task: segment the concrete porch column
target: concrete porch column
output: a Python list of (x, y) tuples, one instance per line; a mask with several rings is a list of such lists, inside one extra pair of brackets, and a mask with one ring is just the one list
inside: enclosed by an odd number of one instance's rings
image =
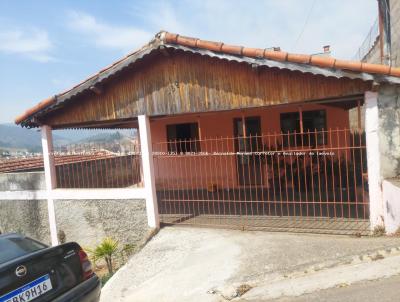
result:
[(378, 128), (379, 140), (380, 164), (380, 174), (382, 182), (382, 191), (383, 217), (385, 229), (387, 234), (392, 234), (400, 231), (400, 180), (400, 85), (381, 84), (379, 87), (378, 98), (378, 106), (379, 124)]
[(146, 209), (148, 222), (148, 226), (154, 228), (158, 229), (160, 226), (158, 208), (156, 192), (155, 183), (154, 168), (152, 147), (151, 132), (150, 126), (149, 117), (145, 115), (139, 115), (138, 118), (140, 141), (143, 176), (146, 198)]
[(374, 92), (365, 92), (365, 124), (367, 155), (369, 195), (370, 209), (370, 220), (372, 230), (378, 226), (383, 226), (388, 234), (393, 233), (400, 227), (400, 202), (397, 198), (393, 198), (393, 194), (389, 192), (384, 192), (385, 188), (384, 184), (386, 180), (397, 179), (400, 173), (400, 88), (392, 85), (380, 85), (378, 93)]
[(54, 155), (52, 133), (52, 128), (44, 124), (41, 128), (41, 136), (43, 155), (45, 178), (47, 196), (47, 200), (48, 214), (51, 242), (52, 246), (59, 245), (58, 240), (55, 215), (54, 202), (52, 196), (52, 190), (56, 188), (56, 173), (54, 159)]
[(366, 144), (367, 158), (368, 176), (369, 196), (370, 218), (371, 228), (372, 230), (378, 226), (383, 226), (383, 212), (382, 195), (380, 169), (379, 137), (379, 117), (377, 99), (378, 93), (369, 91), (365, 93), (365, 122)]

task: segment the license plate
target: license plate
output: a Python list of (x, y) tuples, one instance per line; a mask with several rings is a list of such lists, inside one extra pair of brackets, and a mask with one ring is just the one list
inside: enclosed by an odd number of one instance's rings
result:
[(49, 275), (45, 275), (19, 288), (0, 297), (0, 302), (26, 302), (31, 301), (51, 290), (52, 286), (51, 281)]

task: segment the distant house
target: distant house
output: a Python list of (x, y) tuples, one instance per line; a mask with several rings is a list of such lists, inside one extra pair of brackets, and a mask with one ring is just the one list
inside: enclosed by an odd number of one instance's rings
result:
[[(58, 188), (111, 188), (116, 187), (137, 185), (140, 181), (140, 170), (137, 155), (131, 154), (117, 154), (107, 151), (89, 150), (84, 150), (84, 152), (72, 154), (67, 151), (54, 155), (54, 163), (56, 170), (56, 184)], [(8, 173), (44, 171), (44, 162), (42, 156), (29, 156), (27, 157), (16, 157), (8, 159), (0, 160), (0, 173)], [(113, 177), (108, 176), (113, 175)]]
[[(144, 185), (147, 202), (149, 225), (157, 227), (159, 223), (221, 226), (243, 228), (267, 228), (275, 230), (303, 228), (316, 232), (332, 228), (336, 221), (348, 222), (349, 230), (367, 230), (383, 224), (391, 228), (400, 224), (399, 204), (392, 204), (391, 208), (396, 214), (390, 223), (385, 218), (381, 187), (382, 179), (397, 176), (400, 171), (400, 144), (398, 136), (400, 121), (392, 120), (389, 126), (383, 120), (399, 109), (395, 100), (399, 95), (400, 69), (387, 66), (340, 60), (329, 57), (294, 54), (276, 50), (244, 47), (186, 37), (166, 32), (161, 32), (149, 43), (70, 89), (40, 103), (17, 118), (16, 123), (24, 127), (42, 127), (47, 157), (51, 129), (86, 128), (139, 128)], [(358, 112), (356, 127), (350, 129), (349, 112), (352, 108)], [(361, 109), (362, 104), (367, 107), (365, 132), (361, 126)]]

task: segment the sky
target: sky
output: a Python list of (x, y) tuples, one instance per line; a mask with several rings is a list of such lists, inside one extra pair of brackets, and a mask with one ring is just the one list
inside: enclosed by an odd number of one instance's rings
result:
[(64, 0), (0, 0), (0, 123), (8, 123), (13, 121), (15, 117), (42, 100), (65, 90), (106, 66), (151, 40), (158, 31), (163, 30), (208, 40), (222, 41), (231, 44), (262, 48), (278, 46), (284, 51), (309, 54), (321, 52), (323, 45), (331, 45), (332, 55), (337, 58), (352, 59), (368, 33), (377, 16), (377, 0), (221, 0), (162, 0), (146, 1), (128, 0), (124, 1)]

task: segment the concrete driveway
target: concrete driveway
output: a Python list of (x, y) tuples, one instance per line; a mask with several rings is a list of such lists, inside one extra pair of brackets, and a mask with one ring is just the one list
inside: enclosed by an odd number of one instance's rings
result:
[[(373, 261), (376, 254), (400, 253), (400, 238), (377, 238), (365, 237), (361, 238), (342, 236), (255, 232), (245, 232), (232, 230), (174, 227), (164, 228), (138, 253), (132, 257), (126, 265), (119, 270), (103, 288), (101, 301), (225, 301), (234, 299), (250, 286), (252, 287), (263, 286), (271, 282), (311, 272), (319, 271), (351, 263), (355, 261)], [(243, 298), (254, 291), (250, 290)]]

